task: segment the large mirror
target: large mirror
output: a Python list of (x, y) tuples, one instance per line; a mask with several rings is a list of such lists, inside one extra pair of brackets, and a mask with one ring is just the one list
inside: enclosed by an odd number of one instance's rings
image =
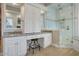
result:
[(17, 29), (20, 30), (22, 29), (22, 24), (21, 11), (21, 6), (24, 4), (13, 4), (10, 3), (6, 4), (6, 8), (5, 12), (6, 10), (5, 16), (5, 20), (6, 18), (5, 23), (5, 27), (6, 31), (16, 31)]

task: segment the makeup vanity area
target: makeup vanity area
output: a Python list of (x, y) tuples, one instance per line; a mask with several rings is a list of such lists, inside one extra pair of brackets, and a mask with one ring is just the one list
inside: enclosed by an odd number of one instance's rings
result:
[(27, 46), (27, 41), (33, 39), (38, 38), (39, 41), (37, 42), (39, 42), (41, 47), (44, 48), (45, 48), (51, 45), (52, 41), (50, 40), (52, 40), (51, 35), (52, 37), (51, 33), (34, 33), (36, 34), (29, 33), (31, 34), (26, 34), (22, 35), (24, 34), (16, 36), (11, 36), (5, 37), (3, 41), (4, 41), (4, 46), (3, 50), (4, 48), (3, 52), (4, 50), (4, 55), (8, 55), (13, 56), (14, 55), (15, 56), (19, 56), (26, 55), (27, 54), (28, 44)]
[(3, 55), (6, 56), (23, 56), (27, 54), (28, 45), (27, 42), (28, 40), (35, 39), (35, 38), (39, 39), (38, 42), (39, 42), (41, 47), (44, 48), (45, 48), (51, 45), (52, 43), (52, 33), (48, 32), (41, 32), (41, 28), (40, 24), (41, 26), (41, 21), (40, 19), (41, 15), (40, 13), (41, 9), (45, 9), (44, 7), (42, 8), (40, 8), (42, 7), (38, 5), (38, 6), (34, 4), (35, 5), (29, 4), (22, 4), (18, 5), (18, 7), (14, 5), (10, 4), (6, 4), (4, 9), (5, 13), (4, 12), (5, 19), (4, 17), (5, 21), (4, 19), (5, 24), (2, 26), (4, 26), (3, 33)]

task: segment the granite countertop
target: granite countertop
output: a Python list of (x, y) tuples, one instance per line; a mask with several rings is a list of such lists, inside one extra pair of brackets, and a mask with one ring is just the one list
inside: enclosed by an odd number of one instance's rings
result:
[(26, 36), (37, 35), (48, 33), (49, 32), (37, 32), (35, 33), (27, 33), (15, 34), (8, 34), (6, 32), (3, 36), (3, 38), (12, 37), (22, 36)]

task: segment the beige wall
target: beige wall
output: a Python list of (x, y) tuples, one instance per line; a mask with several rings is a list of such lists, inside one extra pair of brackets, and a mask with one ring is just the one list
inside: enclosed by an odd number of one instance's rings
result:
[(60, 38), (58, 37), (60, 37), (59, 32), (60, 31), (53, 31), (53, 44), (55, 44), (59, 45)]

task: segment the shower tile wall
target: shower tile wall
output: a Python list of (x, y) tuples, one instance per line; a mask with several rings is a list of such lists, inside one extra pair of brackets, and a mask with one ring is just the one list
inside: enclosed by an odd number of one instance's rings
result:
[[(47, 16), (45, 17), (44, 21), (45, 25), (45, 29), (59, 30), (60, 30), (60, 46), (65, 47), (71, 47), (72, 43), (70, 42), (72, 42), (72, 38), (73, 26), (73, 4), (64, 3), (66, 4), (64, 4), (60, 3), (58, 4), (51, 4), (51, 6), (48, 6)], [(64, 19), (63, 23), (62, 21)], [(61, 22), (62, 22), (62, 23), (61, 23)]]

